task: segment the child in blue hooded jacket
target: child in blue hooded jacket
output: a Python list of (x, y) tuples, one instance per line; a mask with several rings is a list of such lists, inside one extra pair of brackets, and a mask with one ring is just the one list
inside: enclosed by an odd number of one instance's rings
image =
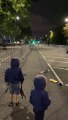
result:
[[(12, 58), (10, 63), (10, 67), (6, 69), (5, 74), (5, 82), (9, 85), (10, 97), (10, 101), (9, 105), (12, 106), (13, 106), (13, 102), (14, 102), (13, 100), (15, 99), (15, 103), (17, 106), (19, 104), (19, 100), (18, 96), (20, 92), (20, 87), (23, 83), (24, 79), (22, 71), (19, 67), (20, 63), (18, 58)], [(14, 97), (15, 97), (16, 98), (14, 98)]]
[(33, 106), (33, 111), (35, 114), (35, 120), (43, 120), (44, 119), (44, 115), (45, 109), (46, 111), (49, 105), (50, 105), (51, 101), (48, 96), (48, 92), (45, 90), (46, 84), (46, 78), (42, 75), (37, 75), (34, 80), (34, 83), (35, 89), (31, 91), (30, 98), (29, 102), (30, 100), (30, 102)]

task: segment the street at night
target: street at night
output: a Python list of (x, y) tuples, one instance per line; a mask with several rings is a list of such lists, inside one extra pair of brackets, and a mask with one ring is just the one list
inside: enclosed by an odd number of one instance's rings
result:
[(0, 0), (0, 120), (68, 120), (68, 0), (35, 0)]

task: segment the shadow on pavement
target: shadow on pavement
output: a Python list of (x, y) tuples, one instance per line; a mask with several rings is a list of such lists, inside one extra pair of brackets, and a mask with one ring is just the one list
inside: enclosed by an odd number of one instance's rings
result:
[(34, 115), (28, 111), (27, 107), (22, 108), (24, 109), (20, 108), (20, 106), (15, 106), (11, 108), (13, 109), (13, 110), (11, 114), (12, 120), (34, 120)]

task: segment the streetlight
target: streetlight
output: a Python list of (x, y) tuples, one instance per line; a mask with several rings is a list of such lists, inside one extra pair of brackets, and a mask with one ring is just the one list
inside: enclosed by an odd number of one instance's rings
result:
[(47, 35), (44, 36), (47, 37)]
[(20, 20), (20, 17), (18, 16), (16, 16), (16, 20)]
[(64, 19), (65, 23), (65, 26), (63, 27), (64, 31), (66, 37), (68, 38), (68, 17)]
[(52, 33), (52, 30), (50, 30), (50, 33)]
[[(15, 18), (15, 30), (16, 28), (17, 21), (21, 20), (20, 19), (19, 15), (18, 17), (17, 15)], [(15, 36), (16, 38), (16, 29), (15, 31)], [(14, 40), (15, 43), (15, 38)]]
[(65, 22), (68, 23), (68, 16), (66, 19), (65, 17)]
[(65, 25), (63, 29), (64, 29), (64, 33), (66, 38), (66, 53), (68, 53), (68, 17), (64, 19), (65, 21)]

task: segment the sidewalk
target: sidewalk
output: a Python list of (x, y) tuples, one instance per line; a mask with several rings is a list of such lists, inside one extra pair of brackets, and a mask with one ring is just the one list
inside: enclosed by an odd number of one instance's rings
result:
[[(19, 96), (21, 105), (19, 107), (13, 106), (14, 107), (9, 107), (8, 104), (10, 100), (9, 91), (7, 92), (5, 92), (6, 88), (6, 84), (4, 83), (4, 75), (3, 77), (4, 73), (2, 75), (1, 73), (0, 79), (2, 79), (3, 81), (0, 80), (0, 120), (5, 120), (3, 119), (10, 120), (20, 120), (18, 119), (22, 120), (23, 117), (23, 120), (25, 120), (26, 117), (26, 120), (30, 117), (28, 117), (28, 112), (27, 107), (23, 106), (25, 105), (25, 100), (27, 103), (27, 100), (25, 98), (21, 99), (21, 95)], [(30, 51), (29, 48), (29, 46), (26, 46), (26, 49), (24, 55), (23, 53), (23, 57), (22, 55), (20, 61), (21, 59), (21, 66), (22, 68), (24, 64), (25, 65), (26, 60)], [(29, 115), (31, 118), (33, 116), (30, 112)]]

